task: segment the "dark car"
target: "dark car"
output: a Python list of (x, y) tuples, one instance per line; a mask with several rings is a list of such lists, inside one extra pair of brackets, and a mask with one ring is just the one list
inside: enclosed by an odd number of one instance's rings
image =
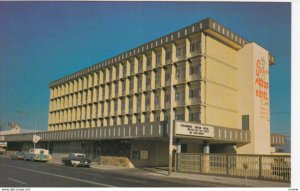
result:
[(68, 157), (62, 158), (62, 161), (63, 165), (67, 166), (71, 165), (70, 166), (78, 167), (81, 166), (85, 167), (89, 167), (91, 163), (91, 160), (87, 158), (85, 154), (79, 153), (70, 153)]
[(13, 159), (20, 160), (24, 160), (25, 156), (25, 153), (21, 151), (16, 151), (15, 153), (11, 155), (12, 160)]

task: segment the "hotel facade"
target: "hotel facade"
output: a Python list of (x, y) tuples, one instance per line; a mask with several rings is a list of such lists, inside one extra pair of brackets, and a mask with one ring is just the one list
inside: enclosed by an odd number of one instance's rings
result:
[[(71, 152), (85, 152), (93, 158), (100, 156), (127, 156), (135, 166), (159, 166), (168, 164), (169, 139), (170, 131), (170, 120), (174, 121), (172, 130), (176, 152), (206, 153), (271, 154), (271, 145), (284, 143), (284, 137), (271, 135), (270, 124), (269, 66), (274, 65), (274, 58), (266, 49), (254, 42), (250, 42), (228, 29), (211, 18), (207, 18), (177, 31), (156, 39), (147, 43), (50, 83), (49, 119), (48, 131), (37, 133), (42, 137), (40, 145), (49, 148), (54, 155), (65, 154)], [(32, 140), (32, 133), (23, 135), (11, 135), (3, 137), (13, 147), (17, 147), (17, 141), (27, 141)], [(27, 144), (21, 144), (23, 149)]]

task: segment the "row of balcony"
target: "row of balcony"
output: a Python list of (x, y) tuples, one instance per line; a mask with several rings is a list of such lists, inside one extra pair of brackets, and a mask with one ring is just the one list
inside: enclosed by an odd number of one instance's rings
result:
[[(63, 92), (59, 93), (60, 91), (56, 88), (52, 88), (51, 91), (51, 96), (50, 94), (51, 99), (59, 97), (64, 95), (71, 94), (75, 92), (80, 91), (87, 89), (92, 88), (108, 83), (112, 83), (120, 79), (130, 77), (131, 74), (132, 75), (138, 75), (142, 72), (150, 72), (148, 71), (142, 71), (140, 68), (137, 73), (134, 71), (130, 71), (130, 75), (124, 76), (124, 73), (120, 78), (120, 75), (116, 75), (114, 78), (112, 77), (104, 79), (102, 77), (102, 82), (104, 83), (99, 84), (100, 82), (100, 80), (98, 84), (98, 79), (99, 79), (97, 74), (95, 74), (93, 78), (92, 74), (89, 78), (84, 77), (82, 81), (84, 82), (82, 83), (78, 82), (79, 84), (78, 86), (74, 84), (74, 86), (72, 82), (71, 81), (70, 85), (66, 84), (66, 92)], [(174, 62), (179, 62), (186, 59), (183, 57), (178, 57), (177, 59), (172, 61), (171, 59), (167, 60), (166, 65), (170, 64)], [(161, 67), (161, 63), (158, 63), (157, 68)], [(152, 70), (152, 66), (151, 66), (146, 67), (150, 70), (150, 67)], [(196, 54), (200, 54), (199, 52)], [(62, 87), (57, 87), (60, 88)]]

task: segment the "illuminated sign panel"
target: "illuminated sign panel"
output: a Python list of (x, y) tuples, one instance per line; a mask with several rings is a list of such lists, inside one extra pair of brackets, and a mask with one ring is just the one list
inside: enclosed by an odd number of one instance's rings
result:
[(200, 137), (214, 137), (214, 128), (210, 126), (206, 126), (198, 124), (186, 123), (180, 122), (176, 122), (175, 129), (175, 135), (195, 136)]

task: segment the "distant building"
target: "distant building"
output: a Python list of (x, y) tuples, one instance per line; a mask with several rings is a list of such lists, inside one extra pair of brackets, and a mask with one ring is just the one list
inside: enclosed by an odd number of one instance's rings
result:
[[(168, 161), (168, 149), (169, 121), (174, 119), (174, 143), (177, 147), (177, 152), (213, 152), (247, 154), (270, 154), (271, 143), (270, 126), (269, 66), (274, 64), (274, 57), (265, 49), (254, 42), (248, 41), (212, 19), (208, 18), (145, 44), (70, 75), (50, 83), (49, 120), (48, 132), (42, 132), (38, 133), (44, 146), (49, 148), (52, 153), (84, 152), (93, 157), (101, 155), (126, 156), (137, 166), (146, 166), (165, 165)], [(12, 142), (17, 140), (18, 136), (11, 136), (6, 139)], [(23, 136), (23, 141), (30, 140), (30, 135)]]

